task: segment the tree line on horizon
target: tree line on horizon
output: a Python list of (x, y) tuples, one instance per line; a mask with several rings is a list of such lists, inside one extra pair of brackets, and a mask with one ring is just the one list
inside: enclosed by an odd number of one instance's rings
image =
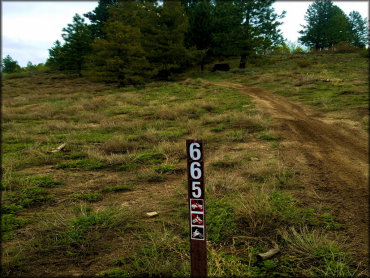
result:
[(265, 52), (283, 43), (283, 38), (278, 27), (282, 23), (277, 20), (285, 15), (277, 15), (272, 7), (273, 0), (263, 1), (249, 1), (243, 0), (231, 1), (209, 0), (197, 1), (193, 0), (171, 1), (130, 1), (100, 0), (97, 7), (92, 11), (83, 16), (91, 21), (88, 25), (82, 16), (76, 14), (73, 19), (73, 23), (64, 28), (62, 36), (65, 42), (63, 46), (58, 40), (50, 50), (50, 56), (46, 64), (63, 71), (73, 71), (100, 81), (114, 82), (120, 85), (140, 83), (149, 78), (168, 79), (175, 73), (180, 72), (193, 65), (198, 65), (203, 69), (205, 64), (216, 59), (221, 59), (233, 56), (240, 56), (240, 67), (245, 67), (246, 58), (251, 55)]
[[(138, 0), (134, 1), (100, 0), (94, 10), (81, 16), (77, 14), (73, 17), (73, 22), (63, 29), (62, 37), (64, 42), (56, 41), (50, 49), (46, 65), (52, 69), (67, 72), (72, 72), (100, 81), (116, 83), (121, 86), (142, 83), (151, 78), (167, 80), (174, 74), (196, 65), (204, 69), (204, 65), (213, 61), (240, 56), (239, 68), (245, 68), (247, 60), (286, 47), (283, 37), (279, 28), (286, 13), (276, 14), (272, 6), (273, 0), (258, 1), (238, 0), (231, 1), (219, 0), (188, 0), (174, 1)], [(298, 40), (304, 45), (315, 50), (331, 48), (341, 42), (345, 42), (359, 48), (364, 48), (367, 44), (367, 20), (362, 18), (359, 12), (353, 11), (348, 16), (330, 0), (316, 0), (307, 10), (305, 18), (307, 23), (300, 32), (301, 36)], [(6, 69), (3, 58), (2, 70)]]

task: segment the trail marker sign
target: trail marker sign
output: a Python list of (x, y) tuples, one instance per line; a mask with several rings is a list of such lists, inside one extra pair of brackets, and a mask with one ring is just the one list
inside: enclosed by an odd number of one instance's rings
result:
[(205, 218), (205, 202), (204, 179), (204, 169), (203, 164), (204, 160), (203, 153), (203, 144), (202, 140), (186, 140), (187, 155), (188, 183), (188, 193), (189, 215), (190, 240), (191, 254), (191, 277), (206, 277), (207, 275), (206, 237)]

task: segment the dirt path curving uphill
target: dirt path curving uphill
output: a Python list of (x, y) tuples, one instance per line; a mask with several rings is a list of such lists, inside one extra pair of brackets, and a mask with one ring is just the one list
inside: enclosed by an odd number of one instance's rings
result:
[(216, 82), (212, 84), (233, 87), (252, 97), (262, 111), (272, 117), (274, 121), (274, 132), (283, 139), (280, 148), (281, 158), (285, 165), (292, 167), (299, 172), (299, 177), (306, 188), (295, 194), (301, 202), (309, 207), (323, 207), (330, 208), (341, 223), (345, 223), (345, 229), (339, 233), (348, 238), (349, 248), (358, 262), (368, 257), (368, 228), (369, 224), (368, 215), (369, 198), (368, 177), (368, 137), (366, 132), (337, 123), (328, 121), (320, 114), (312, 111), (303, 105), (291, 102), (286, 98), (272, 94), (262, 89), (224, 82)]

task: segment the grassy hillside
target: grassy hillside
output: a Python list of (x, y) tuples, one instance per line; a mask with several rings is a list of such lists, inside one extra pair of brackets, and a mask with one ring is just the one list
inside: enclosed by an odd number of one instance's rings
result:
[[(347, 225), (338, 221), (329, 207), (314, 208), (305, 206), (294, 196), (296, 192), (304, 192), (305, 186), (298, 177), (295, 169), (285, 166), (279, 154), (279, 145), (283, 139), (275, 135), (269, 118), (257, 109), (251, 98), (232, 88), (214, 85), (213, 81), (226, 81), (257, 86), (308, 104), (331, 117), (350, 120), (355, 127), (368, 128), (366, 109), (368, 97), (367, 60), (357, 54), (272, 56), (260, 64), (252, 64), (244, 71), (233, 69), (228, 73), (190, 72), (181, 81), (151, 83), (144, 87), (117, 88), (59, 74), (46, 73), (23, 76), (9, 76), (3, 80), (2, 131), (2, 267), (4, 276), (24, 275), (29, 276), (83, 275), (113, 277), (147, 274), (183, 276), (190, 274), (185, 139), (194, 138), (204, 139), (207, 210), (208, 252), (208, 271), (210, 276), (248, 275), (347, 276), (363, 274), (363, 263), (352, 259), (339, 232)], [(258, 261), (255, 255), (271, 248), (276, 241), (282, 250), (279, 255), (268, 260)], [(158, 211), (159, 217), (149, 218), (145, 213)], [(67, 144), (62, 151), (51, 152), (63, 143)], [(237, 59), (230, 64), (236, 66)]]
[(238, 60), (233, 60), (229, 61), (233, 68), (230, 72), (224, 73), (191, 73), (190, 76), (195, 76), (204, 78), (208, 80), (226, 80), (233, 82), (261, 87), (266, 89), (271, 92), (291, 98), (293, 100), (304, 103), (334, 119), (349, 119), (356, 122), (355, 126), (360, 126), (368, 131), (369, 69), (369, 62), (365, 55), (366, 52), (361, 53), (352, 53), (338, 54), (340, 53), (274, 55), (268, 56), (262, 60), (251, 61), (246, 70), (237, 70)]

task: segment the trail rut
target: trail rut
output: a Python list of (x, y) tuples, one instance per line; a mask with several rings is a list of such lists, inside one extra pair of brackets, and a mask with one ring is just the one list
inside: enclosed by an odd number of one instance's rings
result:
[(346, 238), (349, 249), (353, 254), (354, 258), (361, 260), (368, 257), (368, 243), (369, 227), (368, 214), (369, 210), (368, 165), (368, 138), (365, 131), (325, 121), (325, 117), (319, 113), (312, 111), (303, 105), (294, 103), (283, 97), (272, 94), (262, 89), (224, 82), (214, 82), (213, 84), (237, 88), (242, 93), (251, 96), (262, 111), (274, 119), (274, 132), (283, 139), (279, 149), (281, 158), (285, 165), (292, 167), (298, 171), (300, 179), (305, 186), (304, 190), (297, 191), (296, 195), (303, 205), (311, 207), (319, 207), (330, 208), (341, 223), (345, 223), (345, 230), (338, 232)]

